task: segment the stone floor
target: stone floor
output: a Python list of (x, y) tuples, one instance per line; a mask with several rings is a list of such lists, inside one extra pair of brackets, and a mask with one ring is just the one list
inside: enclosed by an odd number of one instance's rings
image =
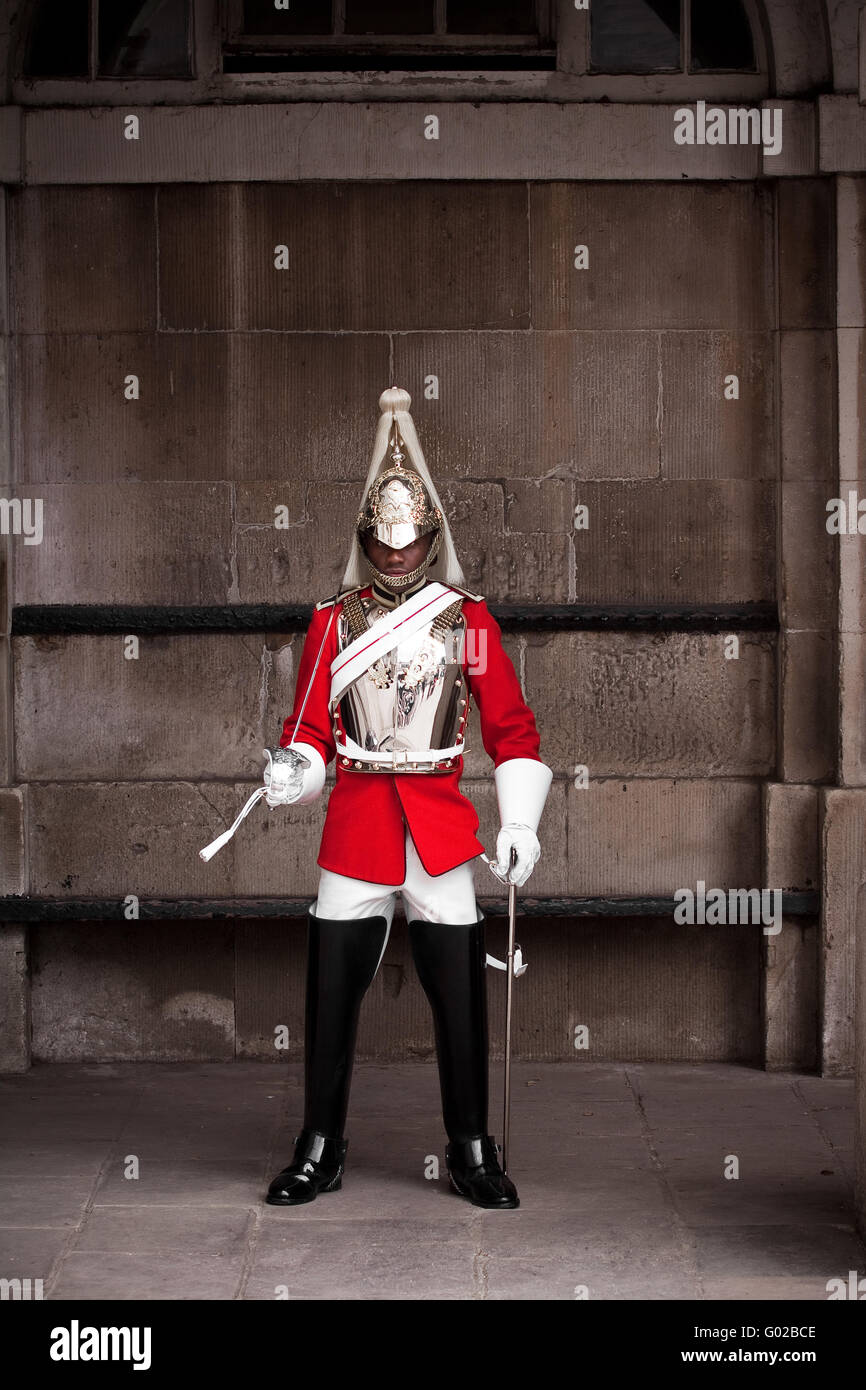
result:
[[(863, 1246), (853, 1230), (852, 1082), (715, 1065), (518, 1064), (515, 1068), (509, 1169), (522, 1197), (517, 1211), (483, 1212), (450, 1191), (445, 1173), (436, 1071), (425, 1064), (356, 1066), (349, 1123), (349, 1165), (342, 1190), (299, 1208), (270, 1208), (261, 1200), (269, 1177), (288, 1162), (302, 1107), (302, 1068), (243, 1063), (40, 1066), (23, 1075), (0, 1077), (0, 1277), (42, 1279), (45, 1299), (374, 1299), (827, 1300), (827, 1281), (866, 1271)], [(500, 1072), (492, 1070), (492, 1128), (500, 1138)]]

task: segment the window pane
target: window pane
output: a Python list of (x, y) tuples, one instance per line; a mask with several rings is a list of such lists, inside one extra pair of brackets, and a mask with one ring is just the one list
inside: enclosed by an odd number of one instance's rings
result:
[(289, 0), (289, 9), (275, 9), (274, 0), (244, 0), (243, 32), (249, 34), (330, 34), (332, 30), (331, 0)]
[(680, 0), (592, 0), (590, 11), (591, 37), (591, 65), (594, 70), (636, 73), (680, 69)]
[(345, 32), (355, 34), (392, 34), (397, 35), (421, 33), (430, 34), (434, 33), (434, 0), (346, 0)]
[(99, 74), (103, 76), (187, 76), (191, 72), (188, 39), (189, 17), (189, 0), (99, 0)]
[(500, 4), (492, 0), (447, 0), (447, 31), (453, 33), (478, 34), (537, 34), (537, 26), (534, 0), (501, 0)]
[(714, 5), (707, 5), (706, 0), (692, 0), (691, 17), (691, 68), (696, 71), (709, 70), (741, 70), (754, 71), (756, 67), (754, 47), (750, 26), (741, 0), (718, 0)]
[(89, 46), (89, 0), (42, 0), (31, 27), (24, 65), (24, 75), (30, 77), (87, 77)]

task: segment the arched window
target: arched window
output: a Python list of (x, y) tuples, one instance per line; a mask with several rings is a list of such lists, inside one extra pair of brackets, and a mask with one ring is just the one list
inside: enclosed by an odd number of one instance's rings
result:
[(39, 0), (32, 18), (23, 63), (23, 75), (28, 78), (165, 77), (191, 77), (191, 0)]
[(227, 19), (223, 69), (228, 72), (278, 71), (497, 68), (555, 68), (556, 57), (553, 36), (554, 0), (224, 0)]
[(750, 22), (742, 0), (592, 0), (590, 10), (591, 70), (600, 73), (648, 73), (755, 72), (757, 68), (755, 48)]

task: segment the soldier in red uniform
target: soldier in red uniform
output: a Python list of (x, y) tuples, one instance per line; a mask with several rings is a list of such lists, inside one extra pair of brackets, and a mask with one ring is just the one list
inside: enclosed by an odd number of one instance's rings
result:
[(269, 806), (312, 802), (322, 791), (328, 762), (336, 758), (336, 784), (331, 792), (319, 855), (320, 885), (308, 918), (305, 1044), (305, 1109), (292, 1163), (269, 1184), (268, 1203), (293, 1206), (340, 1188), (348, 1142), (344, 1136), (360, 1004), (383, 959), (398, 892), (402, 895), (416, 967), (433, 1012), (450, 1180), (455, 1190), (483, 1208), (514, 1208), (520, 1203), (488, 1128), (488, 1045), (483, 915), (476, 906), (472, 862), (482, 851), (475, 809), (459, 790), (466, 722), (474, 699), (484, 746), (492, 761), (501, 823), (495, 869), (504, 882), (525, 883), (540, 853), (536, 832), (553, 774), (539, 758), (539, 735), (495, 621), (481, 596), (469, 591), (411, 419), (408, 393), (393, 387), (380, 397), (380, 422), (342, 591), (316, 606), (300, 661), (294, 707), (265, 777)]

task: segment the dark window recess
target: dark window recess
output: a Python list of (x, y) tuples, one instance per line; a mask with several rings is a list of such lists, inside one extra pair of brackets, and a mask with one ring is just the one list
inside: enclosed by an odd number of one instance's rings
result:
[(727, 70), (756, 71), (755, 53), (750, 25), (741, 0), (718, 0), (709, 6), (705, 0), (691, 0), (691, 69), (695, 71)]
[(43, 0), (37, 10), (30, 29), (23, 70), (26, 77), (87, 77), (89, 61), (89, 0)]
[(240, 54), (224, 54), (223, 71), (227, 73), (274, 72), (332, 72), (385, 71), (524, 71), (555, 70), (556, 54), (522, 54), (471, 52), (456, 53), (440, 52), (435, 54), (414, 52), (404, 53), (391, 48), (364, 54), (333, 49), (318, 53), (258, 55)]
[[(680, 21), (680, 0), (592, 0), (590, 11), (591, 45), (591, 66), (595, 71), (638, 73), (681, 70)], [(709, 0), (701, 0), (705, 6)]]
[(447, 0), (447, 29), (449, 33), (474, 34), (507, 34), (511, 35), (536, 34), (538, 29), (535, 0), (504, 0), (500, 3), (493, 3), (489, 0)]
[(332, 31), (332, 9), (331, 0), (287, 0), (287, 8), (275, 8), (274, 0), (244, 0), (243, 17), (243, 32), (250, 35), (330, 35)]
[(345, 33), (352, 34), (401, 35), (406, 34), (432, 34), (435, 26), (433, 0), (358, 0), (346, 0), (345, 13)]
[(101, 0), (98, 17), (99, 51), (98, 75), (111, 77), (162, 76), (191, 76), (189, 30), (189, 0)]

